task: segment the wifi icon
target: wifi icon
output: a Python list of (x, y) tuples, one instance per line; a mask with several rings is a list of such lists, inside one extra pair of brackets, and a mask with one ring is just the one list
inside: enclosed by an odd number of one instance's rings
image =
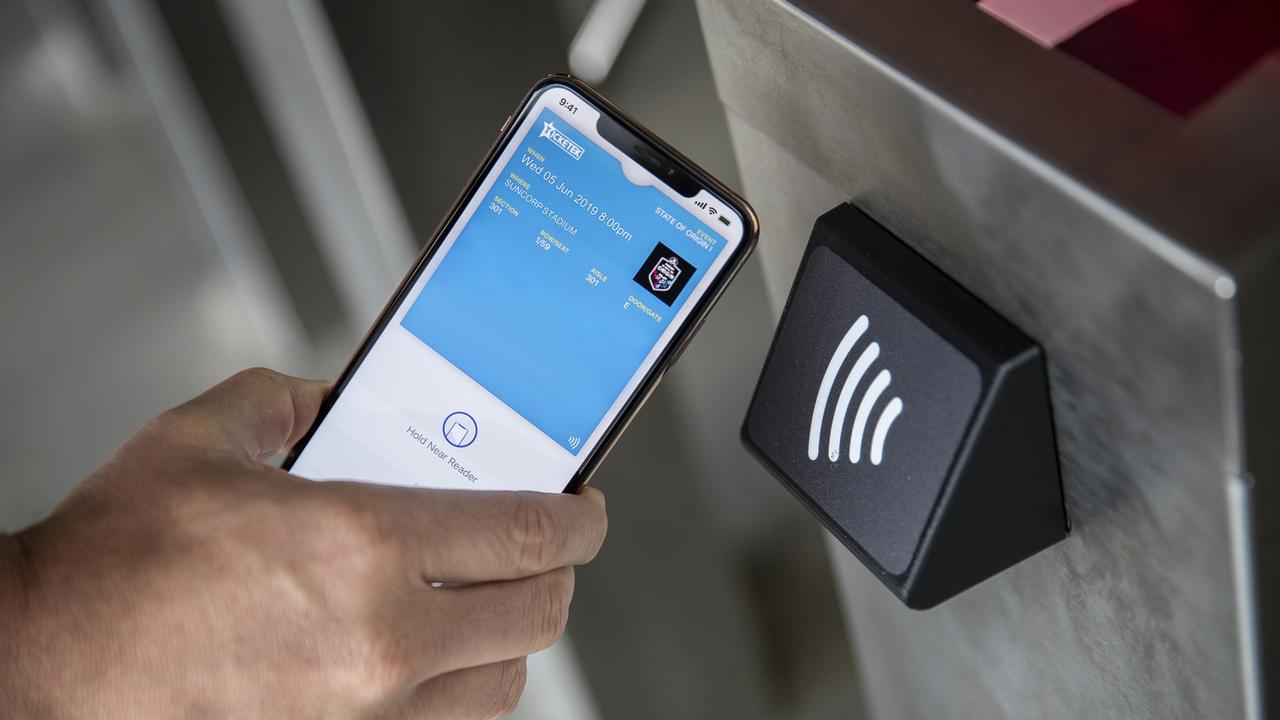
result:
[(580, 446), (582, 442), (581, 438), (577, 436), (572, 436), (568, 438), (568, 439), (566, 444), (573, 450), (577, 450)]
[[(820, 383), (815, 400), (808, 437), (808, 458), (816, 461), (821, 449), (824, 416), (841, 369), (871, 323), (866, 315), (861, 315), (851, 326), (833, 352)], [(856, 392), (880, 356), (880, 343), (873, 341), (864, 347), (846, 376), (836, 397), (833, 417), (827, 437), (827, 457), (833, 463), (840, 459), (844, 429)], [(887, 368), (881, 368), (872, 378), (858, 402), (854, 413), (848, 448), (849, 461), (855, 464), (861, 462), (863, 446), (873, 410), (892, 382), (892, 372)], [(870, 462), (877, 466), (882, 463), (886, 441), (891, 427), (904, 410), (901, 398), (894, 396), (883, 406), (872, 427), (869, 451)]]

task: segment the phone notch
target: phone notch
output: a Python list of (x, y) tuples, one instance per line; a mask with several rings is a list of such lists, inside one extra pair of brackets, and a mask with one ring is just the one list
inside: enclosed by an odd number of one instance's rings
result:
[(666, 152), (658, 148), (605, 113), (601, 113), (597, 121), (597, 131), (604, 139), (648, 171), (683, 197), (694, 198), (705, 186), (687, 171)]

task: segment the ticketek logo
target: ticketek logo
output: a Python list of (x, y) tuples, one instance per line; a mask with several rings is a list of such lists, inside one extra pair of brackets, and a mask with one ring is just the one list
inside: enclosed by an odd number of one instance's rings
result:
[(552, 121), (544, 121), (542, 130), (539, 137), (548, 139), (555, 145), (575, 159), (581, 159), (585, 151), (583, 147), (575, 142), (553, 125)]

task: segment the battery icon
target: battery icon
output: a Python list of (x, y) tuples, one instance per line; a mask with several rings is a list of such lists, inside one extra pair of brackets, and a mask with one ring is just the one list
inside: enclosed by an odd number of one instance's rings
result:
[(718, 218), (723, 225), (728, 226), (731, 224), (730, 220), (725, 215), (720, 215)]

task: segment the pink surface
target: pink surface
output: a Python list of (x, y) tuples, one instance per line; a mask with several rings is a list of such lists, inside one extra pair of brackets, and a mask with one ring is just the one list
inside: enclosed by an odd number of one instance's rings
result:
[(979, 8), (1045, 47), (1052, 47), (1102, 17), (1135, 1), (1133, 0), (983, 0), (977, 4)]

